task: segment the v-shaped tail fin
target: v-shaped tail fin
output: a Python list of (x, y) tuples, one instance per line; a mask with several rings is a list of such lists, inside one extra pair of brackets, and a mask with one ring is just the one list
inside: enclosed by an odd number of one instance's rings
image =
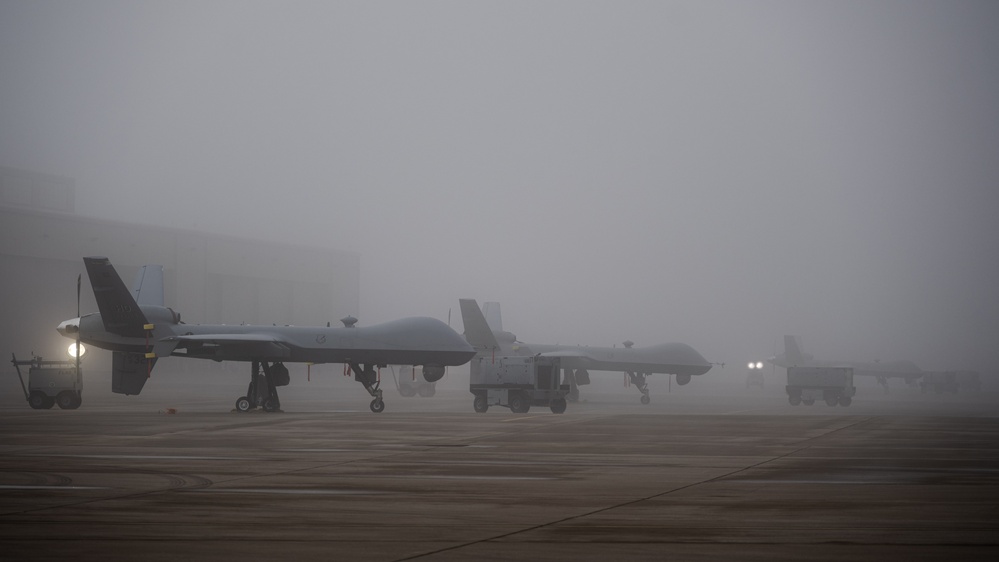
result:
[(85, 257), (84, 260), (105, 329), (109, 332), (128, 337), (143, 337), (146, 333), (145, 327), (148, 322), (132, 294), (126, 287), (107, 257)]
[(475, 299), (459, 299), (464, 327), (464, 335), (469, 344), (478, 350), (495, 350), (500, 348), (499, 344), (492, 330), (486, 320)]
[(785, 335), (785, 360), (791, 365), (804, 365), (804, 358), (797, 341), (794, 336)]

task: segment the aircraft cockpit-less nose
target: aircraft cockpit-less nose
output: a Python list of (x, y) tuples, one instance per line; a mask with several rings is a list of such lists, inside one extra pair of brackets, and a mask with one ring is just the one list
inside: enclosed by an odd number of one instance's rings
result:
[(74, 337), (79, 332), (80, 318), (76, 318), (74, 319), (66, 320), (59, 324), (57, 328), (58, 333), (66, 337)]

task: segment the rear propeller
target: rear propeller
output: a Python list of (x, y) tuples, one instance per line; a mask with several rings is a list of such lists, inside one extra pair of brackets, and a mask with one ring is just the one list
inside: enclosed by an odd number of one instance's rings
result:
[(81, 351), (80, 330), (79, 324), (82, 324), (80, 313), (81, 311), (81, 290), (82, 274), (79, 274), (77, 284), (77, 319), (78, 324), (76, 333), (75, 346), (75, 370), (77, 379), (79, 379), (80, 373), (80, 356), (82, 355)]

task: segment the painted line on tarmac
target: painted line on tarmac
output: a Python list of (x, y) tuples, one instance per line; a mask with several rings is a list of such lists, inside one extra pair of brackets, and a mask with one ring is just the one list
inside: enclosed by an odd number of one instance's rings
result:
[(261, 488), (257, 489), (253, 488), (201, 488), (203, 489), (191, 490), (187, 492), (206, 493), (242, 493), (303, 495), (380, 495), (387, 494), (390, 492), (371, 490), (326, 489)]
[(167, 460), (171, 459), (182, 460), (241, 460), (245, 461), (258, 459), (243, 457), (190, 456), (186, 455), (140, 455), (118, 454), (74, 454), (54, 453), (50, 454), (39, 453), (21, 454), (21, 456), (44, 457), (81, 458), (108, 459), (132, 459)]
[(106, 487), (84, 486), (70, 486), (48, 485), (0, 485), (0, 490), (99, 490), (110, 489)]

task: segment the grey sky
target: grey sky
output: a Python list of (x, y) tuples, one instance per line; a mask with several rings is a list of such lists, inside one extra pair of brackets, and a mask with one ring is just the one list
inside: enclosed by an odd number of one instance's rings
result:
[(458, 297), (502, 301), (505, 325), (526, 341), (611, 345), (629, 338), (641, 345), (669, 341), (689, 342), (711, 360), (735, 362), (769, 354), (785, 332), (802, 335), (806, 349), (824, 358), (910, 359), (926, 369), (993, 368), (999, 361), (999, 43), (999, 6), (993, 2), (19, 2), (0, 2), (0, 164), (73, 177), (80, 214), (341, 248), (362, 253), (362, 321), (369, 323), (407, 315), (458, 316)]

